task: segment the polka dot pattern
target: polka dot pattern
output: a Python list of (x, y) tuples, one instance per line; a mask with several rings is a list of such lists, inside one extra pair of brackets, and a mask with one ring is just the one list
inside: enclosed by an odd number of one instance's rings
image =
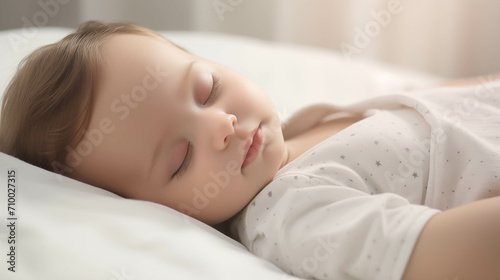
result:
[(482, 90), (493, 90), (489, 96), (476, 87), (431, 89), (404, 95), (387, 96), (356, 104), (345, 109), (365, 112), (366, 118), (340, 132), (314, 147), (280, 170), (276, 176), (233, 221), (232, 228), (234, 233), (251, 252), (274, 263), (289, 274), (305, 278), (320, 279), (400, 279), (419, 233), (429, 218), (438, 212), (480, 199), (500, 195), (500, 98), (500, 82)]

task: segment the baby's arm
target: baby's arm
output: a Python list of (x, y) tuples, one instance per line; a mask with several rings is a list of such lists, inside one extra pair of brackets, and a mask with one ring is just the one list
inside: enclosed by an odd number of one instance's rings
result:
[(479, 279), (483, 280), (492, 279), (500, 279), (500, 197), (495, 197), (478, 201), (437, 214), (430, 219), (424, 228), (414, 248), (403, 277), (404, 280), (421, 279), (441, 279), (456, 280)]

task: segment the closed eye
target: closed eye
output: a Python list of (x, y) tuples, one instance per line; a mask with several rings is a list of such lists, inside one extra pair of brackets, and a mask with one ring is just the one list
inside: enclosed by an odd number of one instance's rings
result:
[(209, 105), (214, 102), (217, 98), (221, 91), (221, 86), (220, 77), (219, 77), (212, 75), (213, 83), (211, 91), (208, 97), (203, 104), (204, 105)]
[(186, 153), (182, 163), (181, 164), (177, 170), (173, 173), (172, 177), (175, 177), (179, 178), (180, 176), (184, 174), (189, 166), (192, 156), (192, 150), (191, 143), (188, 143), (188, 145)]
[[(204, 105), (209, 105), (214, 102), (217, 98), (221, 91), (221, 86), (220, 77), (212, 75), (213, 82), (211, 91), (209, 95), (203, 104)], [(178, 178), (184, 174), (189, 166), (192, 156), (192, 147), (191, 143), (188, 143), (188, 145), (185, 157), (184, 157), (183, 161), (177, 170), (173, 173), (172, 177), (176, 177)]]

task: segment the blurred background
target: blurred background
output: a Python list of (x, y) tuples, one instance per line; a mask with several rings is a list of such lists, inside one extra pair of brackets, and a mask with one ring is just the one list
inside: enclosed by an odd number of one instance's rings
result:
[(500, 1), (494, 0), (284, 0), (95, 0), (0, 0), (0, 30), (20, 28), (27, 32), (33, 27), (54, 26), (75, 28), (81, 23), (88, 20), (117, 21), (131, 22), (157, 30), (171, 30), (217, 32), (248, 36), (266, 40), (311, 46), (340, 52), (347, 60), (367, 59), (380, 61), (447, 78), (457, 78), (482, 75), (500, 71)]

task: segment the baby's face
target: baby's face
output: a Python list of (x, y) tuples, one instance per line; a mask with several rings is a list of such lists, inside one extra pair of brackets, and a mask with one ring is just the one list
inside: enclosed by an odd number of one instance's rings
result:
[(99, 186), (126, 197), (156, 202), (168, 206), (209, 224), (216, 224), (229, 218), (245, 207), (250, 201), (273, 177), (285, 161), (285, 146), (277, 113), (269, 97), (254, 83), (243, 76), (223, 66), (185, 52), (169, 43), (151, 37), (136, 35), (117, 35), (108, 39), (102, 48), (103, 63), (95, 93), (94, 108), (86, 136), (75, 150), (83, 160), (75, 167), (74, 178)]

